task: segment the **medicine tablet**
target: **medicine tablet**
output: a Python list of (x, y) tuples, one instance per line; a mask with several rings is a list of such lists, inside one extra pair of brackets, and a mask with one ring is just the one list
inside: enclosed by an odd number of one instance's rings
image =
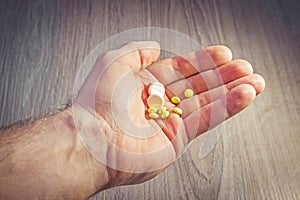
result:
[(167, 108), (165, 107), (161, 107), (158, 111), (159, 114), (162, 114), (167, 111)]
[(149, 117), (153, 119), (155, 119), (159, 118), (159, 115), (156, 113), (149, 113)]
[(154, 113), (158, 112), (161, 108), (161, 105), (157, 104), (155, 104), (153, 105), (148, 108), (148, 112), (150, 113)]
[(161, 116), (162, 119), (165, 119), (169, 117), (170, 113), (169, 111), (166, 111), (162, 113)]
[(176, 96), (174, 96), (171, 98), (171, 102), (175, 104), (179, 104), (180, 102), (180, 98)]
[(177, 107), (176, 106), (173, 110), (175, 113), (181, 115), (183, 112), (181, 108)]
[(164, 96), (165, 92), (165, 90), (164, 85), (159, 82), (154, 82), (153, 84), (152, 82), (148, 89), (148, 94), (151, 95), (155, 94), (157, 95)]
[(194, 97), (194, 91), (190, 89), (186, 89), (184, 92), (184, 96), (188, 98), (192, 97), (193, 95)]

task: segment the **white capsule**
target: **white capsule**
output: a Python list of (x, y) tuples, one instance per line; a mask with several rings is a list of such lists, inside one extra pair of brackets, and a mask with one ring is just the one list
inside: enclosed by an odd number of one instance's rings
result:
[(164, 96), (165, 92), (165, 90), (164, 85), (159, 82), (154, 82), (153, 84), (152, 82), (148, 89), (148, 94), (151, 95), (155, 94), (157, 95)]
[(163, 106), (165, 102), (163, 97), (161, 95), (153, 94), (149, 96), (147, 100), (147, 105), (150, 107), (154, 105), (158, 105)]

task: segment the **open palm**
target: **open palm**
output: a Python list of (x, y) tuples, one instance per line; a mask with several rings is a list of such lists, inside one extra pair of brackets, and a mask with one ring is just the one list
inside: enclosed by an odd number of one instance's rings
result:
[[(264, 88), (264, 81), (262, 77), (253, 73), (253, 69), (247, 61), (241, 60), (232, 60), (232, 52), (225, 46), (213, 46), (194, 52), (164, 60), (157, 61), (160, 52), (158, 42), (130, 42), (119, 49), (108, 52), (99, 57), (93, 70), (83, 86), (78, 98), (78, 103), (83, 107), (87, 107), (86, 99), (93, 97), (95, 102), (90, 106), (95, 112), (95, 117), (100, 123), (98, 134), (105, 135), (105, 145), (96, 148), (105, 148), (105, 161), (99, 159), (99, 155), (93, 155), (103, 164), (107, 165), (112, 179), (108, 186), (109, 187), (125, 184), (132, 184), (142, 182), (151, 178), (156, 175), (176, 159), (188, 143), (199, 135), (216, 126), (247, 107)], [(170, 112), (174, 106), (169, 99), (175, 95), (180, 97), (182, 102), (177, 106), (182, 108), (183, 112), (181, 116), (173, 113), (166, 119), (148, 119), (146, 100), (148, 96), (147, 89), (152, 82), (160, 82), (166, 87), (165, 104)], [(183, 91), (188, 88), (192, 88), (196, 95), (188, 99), (184, 97)]]

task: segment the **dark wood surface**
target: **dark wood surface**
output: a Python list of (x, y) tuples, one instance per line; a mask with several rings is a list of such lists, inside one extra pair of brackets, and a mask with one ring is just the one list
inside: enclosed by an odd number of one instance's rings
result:
[(222, 135), (214, 150), (204, 159), (199, 159), (199, 141), (195, 141), (186, 154), (157, 177), (144, 184), (114, 188), (94, 195), (91, 199), (300, 199), (300, 60), (300, 3), (296, 0), (217, 0), (195, 1), (188, 0), (176, 1), (127, 1), (117, 0), (107, 1), (49, 0), (41, 1), (9, 0), (0, 2), (0, 109), (0, 125), (5, 126), (32, 117), (61, 110), (71, 98), (75, 75), (82, 61), (97, 44), (114, 34), (133, 28), (150, 26), (170, 28), (186, 34), (203, 45), (222, 44), (229, 46), (234, 53), (234, 58), (244, 58), (251, 62), (255, 71), (266, 78), (266, 89), (248, 109), (224, 124)]

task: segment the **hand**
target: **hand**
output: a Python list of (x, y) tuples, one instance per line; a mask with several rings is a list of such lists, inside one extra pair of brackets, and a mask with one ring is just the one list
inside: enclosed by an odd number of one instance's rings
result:
[[(94, 68), (86, 80), (74, 105), (79, 110), (76, 124), (80, 126), (79, 136), (90, 153), (91, 158), (100, 161), (98, 165), (107, 165), (109, 181), (104, 188), (127, 184), (134, 184), (146, 181), (158, 174), (176, 159), (187, 144), (199, 135), (216, 126), (246, 108), (265, 87), (264, 79), (259, 75), (253, 73), (252, 66), (245, 60), (232, 60), (232, 52), (225, 46), (211, 46), (199, 51), (163, 60), (157, 61), (160, 53), (159, 44), (155, 42), (130, 42), (119, 49), (107, 52), (98, 58)], [(146, 100), (148, 96), (147, 89), (150, 83), (160, 81), (166, 88), (165, 102), (170, 111), (174, 106), (169, 99), (174, 95), (179, 96), (182, 100), (178, 106), (182, 108), (184, 113), (180, 116), (172, 112), (167, 120), (158, 119), (154, 120), (148, 118)], [(188, 88), (192, 88), (196, 95), (188, 99), (183, 96), (183, 91)], [(93, 135), (98, 141), (91, 139)]]

